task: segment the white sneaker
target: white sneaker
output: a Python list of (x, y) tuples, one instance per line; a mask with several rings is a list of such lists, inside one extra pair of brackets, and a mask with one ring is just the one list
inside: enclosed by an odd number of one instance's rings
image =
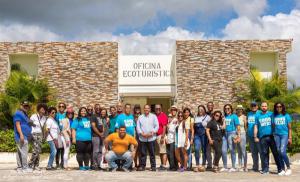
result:
[(284, 176), (285, 175), (285, 171), (283, 170), (279, 173), (277, 174), (280, 176)]
[(16, 171), (19, 173), (23, 172), (23, 171), (21, 167), (17, 167), (19, 168), (16, 168)]
[(33, 172), (32, 168), (24, 168), (22, 171), (25, 173), (32, 173)]
[(227, 168), (223, 168), (219, 171), (222, 172), (228, 172), (228, 169)]
[(234, 168), (232, 168), (228, 171), (231, 172), (235, 172), (238, 171)]
[(292, 170), (291, 169), (287, 169), (285, 172), (285, 175), (288, 176), (292, 174)]

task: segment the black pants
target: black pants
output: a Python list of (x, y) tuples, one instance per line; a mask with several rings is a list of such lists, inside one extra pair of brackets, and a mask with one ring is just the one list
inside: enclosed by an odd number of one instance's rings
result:
[(271, 149), (272, 154), (273, 154), (275, 162), (276, 163), (278, 172), (282, 172), (281, 171), (283, 168), (280, 161), (280, 156), (277, 150), (275, 140), (273, 135), (267, 135), (269, 136), (265, 136), (261, 138), (260, 137), (260, 142), (261, 148), (263, 165), (262, 165), (264, 173), (269, 171), (269, 149)]
[(170, 167), (170, 169), (177, 169), (177, 161), (175, 155), (175, 141), (174, 143), (168, 144), (166, 146), (167, 151), (167, 155)]
[(222, 155), (222, 140), (214, 140), (213, 145), (207, 144), (210, 145), (214, 150), (214, 158), (213, 162), (214, 166), (219, 166), (219, 162)]
[(206, 156), (207, 164), (207, 168), (212, 168), (212, 157), (211, 153), (212, 149), (211, 151), (212, 147), (209, 143), (207, 143), (206, 150)]
[(141, 140), (140, 145), (140, 157), (139, 161), (140, 167), (146, 168), (147, 152), (148, 150), (150, 157), (151, 168), (156, 168), (155, 151), (155, 142), (157, 141), (146, 142), (142, 142)]
[[(63, 168), (64, 166), (64, 162), (63, 158), (64, 154), (64, 148), (59, 148), (58, 150), (57, 148), (56, 159), (56, 166), (58, 167), (59, 166)], [(59, 158), (61, 162), (59, 164)]]
[(76, 141), (76, 154), (77, 152), (76, 158), (80, 168), (81, 167), (82, 167), (84, 162), (84, 166), (89, 166), (89, 163), (91, 159), (92, 146), (92, 142), (90, 141)]

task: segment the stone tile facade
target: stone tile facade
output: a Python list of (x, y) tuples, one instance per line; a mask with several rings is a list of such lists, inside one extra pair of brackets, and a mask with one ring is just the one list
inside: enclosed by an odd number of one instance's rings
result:
[(15, 43), (9, 42), (0, 42), (0, 84), (2, 92), (3, 90), (3, 85), (8, 76), (9, 59), (9, 55), (21, 53), (30, 54), (36, 54), (39, 56), (38, 67), (38, 77), (48, 79), (50, 86), (57, 91), (58, 100), (62, 100), (77, 107), (82, 105), (86, 105), (90, 103), (99, 103), (107, 107), (112, 104), (116, 104), (118, 100), (118, 44), (115, 42), (19, 42)]
[(176, 59), (177, 95), (176, 99), (179, 107), (189, 106), (191, 108), (195, 109), (200, 104), (204, 104), (212, 100), (217, 108), (222, 108), (224, 104), (233, 102), (235, 99), (233, 95), (233, 86), (236, 81), (242, 78), (247, 78), (250, 73), (250, 52), (274, 52), (278, 53), (278, 71), (281, 76), (287, 77), (286, 66), (286, 55), (291, 49), (292, 40), (234, 40), (222, 41), (218, 40), (200, 41), (191, 41), (176, 41)]

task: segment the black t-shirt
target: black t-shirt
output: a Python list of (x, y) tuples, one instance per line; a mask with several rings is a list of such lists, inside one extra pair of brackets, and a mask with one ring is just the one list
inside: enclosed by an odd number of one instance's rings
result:
[[(99, 116), (95, 115), (92, 115), (90, 118), (90, 120), (93, 124), (94, 122), (96, 126), (99, 131), (99, 132), (103, 132), (103, 125), (102, 121)], [(92, 136), (94, 137), (98, 137), (100, 136), (96, 134), (92, 128)]]
[(210, 120), (212, 121), (208, 122), (207, 127), (208, 128), (210, 129), (210, 135), (212, 140), (216, 140), (221, 141), (223, 136), (223, 132), (221, 128), (222, 125), (214, 120)]

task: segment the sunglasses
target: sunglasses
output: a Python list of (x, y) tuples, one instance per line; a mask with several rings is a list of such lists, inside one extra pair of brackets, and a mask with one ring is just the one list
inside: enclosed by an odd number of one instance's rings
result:
[(178, 117), (183, 117), (183, 115), (178, 115)]
[(161, 108), (155, 108), (155, 110), (161, 110)]
[(227, 107), (229, 108), (225, 108), (225, 110), (230, 110), (232, 108)]
[(280, 105), (278, 106), (275, 107), (277, 108), (282, 108), (282, 106)]
[(56, 114), (55, 110), (54, 112), (49, 113), (52, 115), (52, 114)]
[(177, 109), (171, 109), (171, 111), (177, 111)]
[(86, 109), (89, 111), (93, 111), (93, 109)]
[(66, 106), (62, 105), (59, 105), (59, 108), (64, 108)]
[(70, 112), (68, 113), (67, 114), (67, 115), (71, 115), (75, 114)]
[(220, 116), (219, 114), (217, 114), (213, 116), (217, 117), (221, 117)]

